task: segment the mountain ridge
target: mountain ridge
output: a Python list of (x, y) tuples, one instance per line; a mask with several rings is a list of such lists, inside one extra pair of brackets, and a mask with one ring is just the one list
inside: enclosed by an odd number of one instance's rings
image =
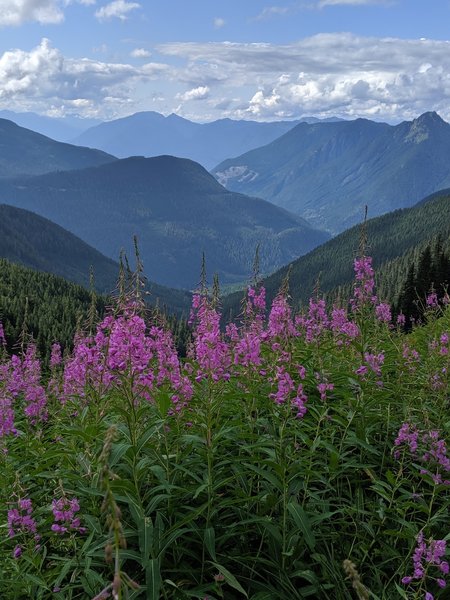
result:
[(251, 271), (252, 258), (257, 245), (261, 243), (261, 262), (263, 271), (270, 271), (328, 239), (328, 235), (314, 229), (303, 219), (262, 200), (227, 191), (202, 167), (191, 160), (165, 156), (153, 158), (132, 157), (96, 167), (0, 181), (0, 201), (37, 212), (69, 230), (108, 256), (117, 257), (122, 246), (131, 255), (133, 235), (137, 235), (144, 264), (153, 279), (164, 285), (192, 289), (198, 284), (202, 252), (205, 252), (212, 273), (217, 271), (225, 283), (244, 280)]
[(428, 194), (450, 185), (450, 171), (446, 158), (450, 150), (450, 125), (441, 119), (437, 113), (429, 112), (410, 122), (406, 121), (394, 126), (365, 119), (325, 124), (300, 124), (270, 144), (219, 164), (212, 172), (230, 190), (257, 195), (304, 217), (317, 227), (338, 233), (355, 224), (363, 216), (365, 204), (374, 216), (399, 208), (410, 206)]
[(26, 128), (21, 127), (12, 121), (5, 119), (0, 119), (0, 178), (24, 175), (37, 175), (54, 171), (76, 169), (105, 164), (117, 160), (117, 158), (102, 151), (56, 141), (48, 137)]

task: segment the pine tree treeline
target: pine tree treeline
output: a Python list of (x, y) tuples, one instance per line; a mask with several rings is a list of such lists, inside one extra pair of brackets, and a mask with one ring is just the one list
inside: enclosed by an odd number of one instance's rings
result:
[[(38, 272), (0, 258), (0, 321), (3, 325), (8, 343), (8, 352), (17, 351), (24, 338), (34, 340), (44, 365), (48, 364), (52, 342), (59, 342), (64, 350), (72, 350), (74, 333), (79, 329), (85, 328), (94, 311), (99, 319), (103, 317), (106, 307), (111, 304), (111, 300), (105, 296), (93, 294), (81, 286), (67, 281), (63, 278), (47, 273)], [(186, 319), (170, 315), (163, 316), (174, 336), (177, 348), (181, 355), (185, 355), (191, 332)]]
[(406, 316), (405, 328), (410, 329), (413, 323), (423, 320), (428, 295), (433, 292), (439, 302), (447, 293), (450, 280), (450, 255), (444, 250), (442, 239), (439, 237), (434, 244), (427, 245), (420, 255), (416, 265), (413, 261), (409, 267), (407, 275), (399, 296), (395, 312)]

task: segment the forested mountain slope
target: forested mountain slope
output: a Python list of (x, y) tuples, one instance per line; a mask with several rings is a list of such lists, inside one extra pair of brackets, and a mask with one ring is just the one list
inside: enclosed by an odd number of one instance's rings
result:
[(129, 256), (133, 255), (133, 236), (137, 235), (145, 270), (151, 280), (173, 287), (192, 289), (198, 284), (203, 251), (206, 255), (209, 273), (217, 272), (224, 283), (244, 280), (250, 272), (256, 245), (261, 244), (261, 270), (267, 273), (307, 252), (329, 238), (329, 234), (314, 229), (303, 219), (262, 200), (227, 191), (203, 168), (193, 161), (164, 156), (148, 159), (137, 157), (117, 161), (94, 168), (48, 174), (35, 177), (24, 177), (0, 181), (0, 201), (37, 212), (71, 231), (106, 255), (117, 260), (122, 247)]
[(319, 228), (338, 233), (360, 221), (364, 213), (364, 206), (368, 204), (370, 216), (376, 216), (399, 208), (411, 206), (429, 194), (450, 186), (450, 126), (435, 113), (429, 112), (412, 121), (393, 126), (364, 119), (334, 123), (300, 124), (270, 144), (220, 164), (213, 171), (218, 180), (231, 190), (261, 197), (300, 215)]
[[(0, 257), (36, 270), (57, 275), (88, 288), (90, 284), (90, 271), (93, 270), (95, 288), (102, 293), (110, 294), (116, 289), (119, 276), (119, 264), (96, 250), (68, 231), (45, 218), (26, 210), (6, 205), (0, 205)], [(158, 305), (170, 314), (187, 315), (191, 304), (191, 294), (182, 290), (168, 288), (147, 280), (145, 291), (147, 291), (146, 298), (150, 305)], [(130, 255), (129, 260), (133, 266), (134, 257)]]
[[(366, 224), (367, 245), (365, 253), (373, 257), (373, 265), (378, 272), (379, 290), (382, 297), (394, 301), (399, 292), (412, 260), (416, 260), (421, 251), (428, 242), (440, 235), (446, 247), (450, 246), (450, 189), (446, 189), (427, 198), (410, 208), (397, 210), (391, 213), (368, 220)], [(361, 226), (357, 225), (334, 238), (263, 280), (270, 300), (275, 296), (288, 272), (290, 295), (294, 304), (307, 303), (317, 286), (321, 293), (337, 293), (337, 288), (351, 285), (354, 276), (353, 267), (353, 260), (358, 254), (360, 244)], [(239, 312), (239, 303), (243, 293), (238, 293), (223, 298), (224, 314), (231, 309), (234, 315)]]

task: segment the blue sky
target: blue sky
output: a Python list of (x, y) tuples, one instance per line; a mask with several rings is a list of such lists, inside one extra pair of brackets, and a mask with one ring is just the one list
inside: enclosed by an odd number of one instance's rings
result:
[(392, 122), (413, 118), (428, 110), (435, 110), (450, 121), (450, 0), (222, 0), (4, 0), (0, 0), (0, 109), (35, 112), (52, 116), (78, 115), (103, 119), (112, 119), (142, 110), (154, 110), (167, 114), (173, 112), (194, 120), (205, 121), (223, 117), (269, 120), (313, 116), (365, 117)]

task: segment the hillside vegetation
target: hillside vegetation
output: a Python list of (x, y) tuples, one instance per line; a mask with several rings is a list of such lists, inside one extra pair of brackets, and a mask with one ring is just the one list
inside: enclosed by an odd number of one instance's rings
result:
[(450, 152), (450, 126), (435, 113), (429, 112), (412, 121), (393, 126), (364, 119), (332, 123), (300, 124), (270, 144), (219, 164), (212, 172), (230, 190), (261, 197), (304, 217), (316, 227), (338, 233), (360, 221), (367, 204), (371, 215), (376, 216), (400, 208), (412, 206), (427, 195), (450, 186), (450, 174), (447, 158)]
[[(416, 262), (422, 250), (434, 238), (441, 236), (445, 248), (450, 248), (450, 190), (442, 190), (408, 209), (401, 209), (385, 215), (368, 220), (366, 224), (367, 251), (372, 256), (377, 275), (378, 288), (381, 295), (392, 302), (396, 302), (402, 285), (412, 262)], [(340, 294), (344, 297), (348, 296), (353, 275), (351, 264), (360, 247), (361, 226), (358, 225), (344, 232), (265, 279), (264, 284), (270, 299), (274, 298), (289, 272), (289, 292), (294, 305), (307, 303), (316, 288), (322, 292), (335, 298)], [(239, 314), (242, 291), (223, 298), (224, 313)]]
[(150, 318), (136, 297), (121, 300), (94, 328), (95, 335), (77, 335), (72, 353), (62, 357), (58, 345), (52, 348), (49, 376), (42, 377), (42, 365), (31, 342), (11, 357), (3, 349), (4, 334), (0, 327), (0, 514), (0, 577), (3, 600), (82, 600), (114, 597), (118, 600), (303, 600), (310, 597), (319, 600), (445, 600), (450, 575), (448, 506), (450, 501), (449, 406), (450, 307), (428, 304), (426, 327), (415, 327), (408, 336), (392, 320), (389, 304), (376, 302), (371, 257), (361, 255), (354, 262), (355, 276), (350, 309), (327, 310), (323, 300), (314, 297), (306, 310), (294, 315), (283, 290), (272, 303), (267, 321), (264, 287), (249, 289), (243, 321), (221, 333), (214, 300), (201, 293), (193, 299), (191, 352), (183, 360), (176, 351), (172, 335), (157, 319)]
[[(119, 263), (106, 257), (74, 235), (49, 220), (27, 210), (0, 204), (0, 257), (36, 270), (54, 274), (87, 288), (92, 284), (99, 293), (109, 294), (116, 289), (119, 275)], [(146, 279), (144, 289), (149, 306), (158, 306), (169, 315), (188, 316), (192, 295), (184, 290), (169, 288)], [(92, 271), (94, 281), (90, 281)]]
[(121, 160), (95, 168), (49, 174), (31, 178), (19, 178), (0, 182), (0, 201), (37, 212), (64, 227), (111, 258), (117, 259), (122, 247), (131, 257), (134, 251), (132, 238), (137, 235), (143, 263), (150, 279), (167, 286), (190, 289), (197, 287), (203, 251), (206, 255), (210, 272), (217, 272), (224, 284), (244, 280), (249, 272), (256, 246), (260, 243), (261, 269), (268, 273), (302, 255), (329, 238), (328, 234), (315, 230), (303, 219), (262, 200), (227, 191), (201, 166), (189, 160), (165, 156), (147, 159), (137, 157)]

